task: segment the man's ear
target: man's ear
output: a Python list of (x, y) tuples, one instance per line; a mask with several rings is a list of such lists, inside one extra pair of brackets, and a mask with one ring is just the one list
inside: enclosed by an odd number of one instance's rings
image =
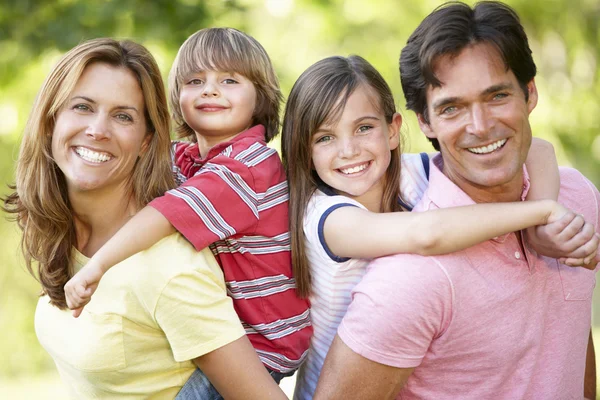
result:
[(437, 136), (431, 128), (430, 124), (427, 122), (423, 114), (422, 113), (418, 113), (417, 115), (418, 121), (420, 128), (425, 135), (429, 138), (434, 140)]
[(389, 138), (389, 142), (390, 150), (394, 150), (399, 145), (400, 139), (400, 134), (399, 134), (402, 123), (402, 117), (400, 113), (396, 113), (393, 115), (392, 122), (388, 126)]
[(536, 106), (538, 101), (538, 93), (537, 88), (535, 83), (535, 79), (533, 79), (527, 84), (528, 96), (527, 106), (528, 108), (528, 112), (531, 113)]

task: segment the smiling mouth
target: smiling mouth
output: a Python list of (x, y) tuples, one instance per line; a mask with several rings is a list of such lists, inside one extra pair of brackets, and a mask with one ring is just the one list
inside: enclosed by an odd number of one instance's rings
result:
[(196, 108), (198, 109), (198, 110), (207, 112), (211, 112), (222, 111), (226, 109), (226, 107), (218, 105), (203, 105)]
[(75, 147), (74, 150), (77, 155), (84, 160), (89, 162), (96, 163), (103, 163), (108, 161), (114, 158), (111, 154), (102, 152), (97, 152), (84, 147)]
[(371, 162), (370, 161), (353, 167), (347, 168), (342, 168), (336, 169), (345, 175), (349, 175), (358, 173), (364, 170), (369, 166)]
[(502, 148), (507, 141), (507, 139), (502, 139), (497, 141), (486, 146), (476, 147), (467, 148), (468, 151), (472, 153), (479, 154), (488, 154), (493, 152), (498, 149)]

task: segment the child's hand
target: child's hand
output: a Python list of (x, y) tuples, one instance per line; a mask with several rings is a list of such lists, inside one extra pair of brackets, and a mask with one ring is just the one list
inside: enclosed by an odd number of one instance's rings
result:
[(549, 217), (547, 224), (534, 227), (528, 229), (527, 234), (531, 245), (539, 254), (550, 257), (561, 259), (561, 262), (570, 266), (583, 266), (592, 270), (595, 266), (595, 257), (600, 241), (600, 237), (595, 231), (594, 226), (590, 223), (586, 222), (582, 215), (576, 214), (557, 203)]
[(100, 265), (92, 259), (78, 272), (70, 279), (64, 287), (67, 305), (69, 309), (73, 310), (73, 315), (76, 319), (80, 315), (84, 307), (91, 299), (92, 295), (96, 289), (100, 280), (104, 273), (104, 272)]

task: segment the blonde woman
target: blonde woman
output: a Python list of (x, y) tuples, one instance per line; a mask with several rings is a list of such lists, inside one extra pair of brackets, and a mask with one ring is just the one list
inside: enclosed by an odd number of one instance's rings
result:
[(61, 376), (74, 398), (174, 398), (198, 365), (225, 398), (286, 398), (260, 362), (247, 338), (225, 290), (223, 274), (209, 250), (198, 252), (179, 234), (168, 236), (152, 247), (129, 258), (109, 271), (80, 318), (75, 319), (67, 309), (63, 286), (138, 210), (173, 186), (170, 168), (169, 118), (161, 75), (153, 58), (143, 46), (129, 41), (118, 42), (111, 39), (97, 39), (80, 44), (66, 54), (52, 70), (41, 88), (26, 126), (17, 165), (16, 191), (4, 199), (4, 209), (13, 215), (23, 232), (22, 248), (29, 272), (39, 277), (43, 294), (36, 309), (35, 328), (40, 342), (53, 358)]

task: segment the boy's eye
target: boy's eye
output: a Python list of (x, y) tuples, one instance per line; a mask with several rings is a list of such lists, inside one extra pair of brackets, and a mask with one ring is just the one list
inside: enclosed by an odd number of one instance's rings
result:
[(239, 83), (235, 80), (231, 78), (226, 78), (228, 79), (224, 79), (222, 82), (226, 84), (235, 84)]
[(373, 128), (373, 126), (369, 125), (362, 125), (358, 128), (358, 132), (363, 133), (367, 132)]
[(194, 79), (190, 79), (187, 83), (191, 85), (199, 85), (203, 83), (201, 79), (195, 78)]

